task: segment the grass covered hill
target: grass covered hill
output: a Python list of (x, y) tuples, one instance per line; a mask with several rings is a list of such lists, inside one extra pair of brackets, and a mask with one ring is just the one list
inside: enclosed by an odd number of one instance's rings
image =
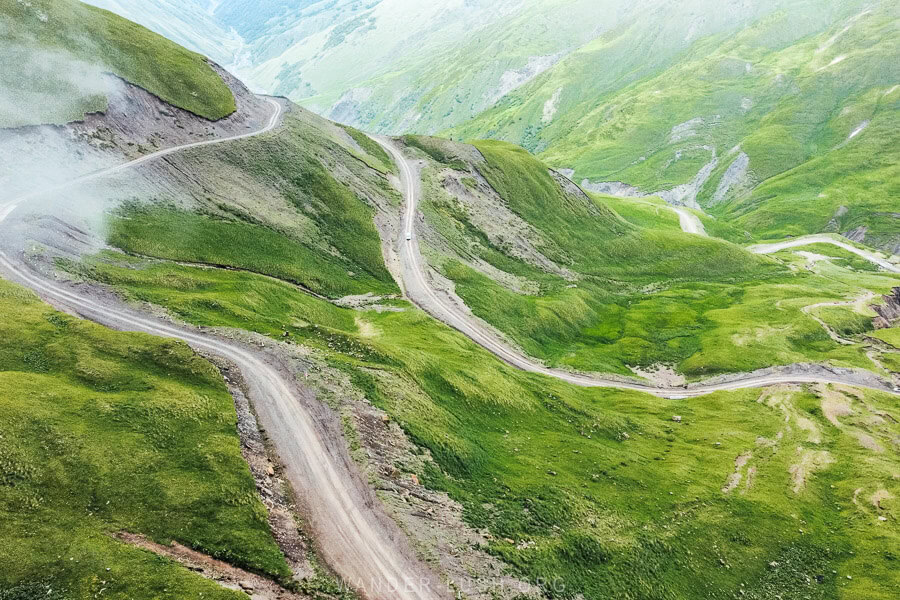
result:
[[(386, 412), (431, 459), (417, 470), (395, 463), (405, 481), (414, 473), (429, 489), (445, 491), (463, 505), (465, 522), (489, 534), (484, 549), (502, 558), (520, 578), (548, 580), (550, 597), (598, 600), (611, 597), (640, 599), (809, 597), (817, 599), (892, 598), (900, 584), (895, 573), (897, 498), (896, 462), (889, 449), (898, 432), (896, 422), (877, 416), (893, 410), (891, 395), (845, 389), (791, 387), (718, 394), (681, 402), (614, 390), (583, 389), (510, 368), (465, 338), (401, 300), (370, 309), (348, 309), (300, 291), (279, 279), (276, 263), (259, 263), (259, 273), (178, 264), (198, 252), (215, 253), (215, 239), (198, 236), (194, 249), (170, 244), (167, 260), (145, 260), (111, 250), (64, 266), (71, 276), (101, 282), (129, 298), (159, 306), (189, 323), (246, 329), (298, 344), (342, 374), (373, 404)], [(565, 232), (577, 240), (589, 226), (608, 220), (592, 256), (614, 255), (619, 231), (627, 248), (650, 243), (654, 235), (598, 206), (599, 220)], [(705, 300), (700, 284), (678, 309), (677, 295), (644, 293), (647, 311), (637, 311), (634, 320), (659, 312), (662, 323), (643, 326), (669, 333), (679, 312)], [(482, 146), (499, 187), (507, 168), (511, 186), (532, 159), (517, 149), (494, 143)], [(765, 274), (769, 261), (754, 262), (735, 246), (735, 261), (718, 271), (712, 262), (701, 271), (711, 279)], [(577, 306), (578, 296), (561, 298), (539, 315), (565, 315), (565, 303)], [(775, 339), (761, 335), (742, 350), (757, 357)], [(664, 227), (675, 252), (693, 240)], [(242, 239), (231, 251), (252, 260), (257, 249)], [(834, 268), (835, 286), (847, 285), (855, 273)], [(435, 149), (427, 139), (417, 143), (452, 163), (461, 158)], [(785, 304), (787, 318), (796, 318), (802, 298)], [(495, 249), (484, 250), (494, 261), (516, 262)], [(541, 175), (528, 183), (559, 194)], [(156, 239), (148, 229), (134, 229), (133, 238)], [(781, 298), (802, 292), (800, 286), (783, 290)], [(350, 418), (345, 422), (351, 444), (356, 443)], [(738, 352), (718, 357), (734, 366)], [(723, 311), (722, 322), (734, 322), (734, 311)], [(473, 293), (495, 293), (489, 282)], [(648, 212), (630, 211), (637, 219), (650, 220)], [(515, 207), (525, 213), (530, 205), (526, 197)], [(548, 290), (566, 288), (547, 277)], [(615, 318), (614, 308), (606, 306), (602, 318)], [(757, 313), (773, 312), (760, 301)]]
[[(799, 258), (789, 252), (774, 259), (751, 254), (739, 246), (719, 239), (682, 233), (671, 213), (648, 199), (636, 201), (585, 195), (524, 149), (499, 141), (476, 142), (473, 147), (436, 138), (406, 137), (409, 152), (425, 160), (422, 210), (428, 227), (424, 239), (426, 260), (455, 285), (455, 291), (476, 314), (503, 332), (528, 353), (555, 365), (579, 370), (631, 374), (631, 367), (646, 369), (664, 363), (690, 378), (810, 361), (880, 370), (868, 357), (862, 338), (854, 345), (839, 344), (802, 308), (819, 302), (848, 300), (869, 291), (882, 294), (898, 283), (896, 276), (872, 272), (867, 265), (812, 270), (795, 268)], [(732, 232), (714, 220), (710, 223), (724, 234)]]
[(120, 532), (139, 533), (163, 545), (173, 541), (239, 566), (287, 582), (291, 573), (269, 529), (266, 510), (257, 495), (255, 483), (241, 453), (234, 404), (218, 371), (185, 345), (140, 334), (120, 333), (56, 312), (20, 287), (0, 281), (0, 427), (0, 599), (60, 599), (99, 597), (130, 599), (187, 598), (238, 599), (242, 594), (228, 591), (176, 564), (120, 542), (112, 536)]
[(635, 77), (632, 71), (611, 82), (605, 66), (612, 56), (630, 52), (637, 25), (598, 37), (476, 118), (450, 131), (455, 138), (495, 137), (523, 145), (556, 168), (574, 168), (577, 181), (620, 181), (651, 194), (693, 182), (696, 189), (688, 196), (719, 217), (762, 239), (826, 231), (855, 232), (869, 244), (895, 250), (900, 243), (900, 228), (896, 216), (900, 48), (897, 23), (900, 13), (895, 2), (848, 2), (783, 2), (778, 10), (738, 30), (699, 37), (667, 63)]
[(230, 89), (204, 58), (138, 25), (109, 12), (71, 0), (3, 0), (0, 4), (0, 58), (4, 67), (0, 71), (0, 128), (39, 124), (61, 124), (83, 118), (85, 113), (105, 110), (112, 84), (104, 74), (111, 73), (154, 94), (170, 104), (212, 120), (220, 119), (235, 111), (235, 102)]

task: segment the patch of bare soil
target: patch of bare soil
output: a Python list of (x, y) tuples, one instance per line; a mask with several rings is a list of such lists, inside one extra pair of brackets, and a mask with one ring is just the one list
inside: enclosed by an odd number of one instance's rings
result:
[(822, 399), (821, 405), (824, 416), (836, 427), (840, 428), (842, 425), (838, 418), (848, 416), (853, 414), (848, 397), (844, 394), (836, 390), (824, 385), (816, 385), (815, 390)]
[(751, 466), (747, 472), (747, 477), (745, 483), (745, 492), (747, 492), (752, 488), (754, 481), (755, 483), (755, 478), (757, 470), (755, 466)]
[(123, 532), (113, 535), (120, 541), (170, 559), (180, 564), (206, 578), (216, 582), (223, 587), (248, 594), (252, 600), (308, 600), (308, 596), (292, 592), (264, 577), (240, 569), (174, 542), (168, 546), (156, 543), (140, 535)]
[(884, 449), (871, 435), (861, 432), (856, 432), (857, 439), (862, 447), (877, 453), (883, 453)]
[(657, 364), (645, 369), (634, 366), (629, 366), (629, 369), (637, 376), (647, 380), (654, 386), (665, 387), (678, 387), (686, 384), (686, 379), (678, 373), (670, 366), (662, 364)]
[(818, 444), (821, 443), (821, 434), (818, 425), (810, 419), (797, 415), (795, 419), (798, 428), (808, 433), (807, 442), (814, 444)]
[(389, 300), (396, 299), (396, 296), (385, 297), (376, 295), (370, 292), (362, 295), (352, 295), (343, 297), (333, 301), (335, 305), (356, 310), (374, 310), (377, 312), (402, 312), (405, 308), (381, 304), (382, 300)]
[(798, 460), (788, 468), (792, 478), (794, 494), (798, 494), (804, 489), (808, 480), (815, 472), (823, 469), (835, 461), (828, 451), (817, 451), (807, 450), (798, 446), (797, 451)]
[(729, 477), (722, 489), (722, 492), (727, 494), (734, 490), (740, 483), (743, 476), (743, 470), (744, 468), (752, 457), (751, 451), (747, 451), (735, 458), (735, 471)]
[(891, 493), (884, 489), (879, 489), (871, 496), (870, 500), (872, 504), (876, 509), (881, 510), (886, 509), (882, 506), (882, 502), (895, 498)]

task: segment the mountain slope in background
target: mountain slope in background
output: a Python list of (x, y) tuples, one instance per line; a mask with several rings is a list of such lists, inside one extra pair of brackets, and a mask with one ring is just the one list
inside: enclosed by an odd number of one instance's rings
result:
[(700, 40), (666, 69), (618, 89), (600, 86), (588, 75), (609, 58), (619, 40), (601, 38), (506, 98), (481, 116), (451, 131), (454, 136), (500, 138), (523, 144), (557, 167), (571, 169), (582, 184), (600, 191), (632, 195), (658, 193), (672, 203), (700, 206), (758, 237), (773, 238), (823, 231), (839, 231), (854, 239), (897, 252), (900, 247), (900, 227), (896, 215), (898, 146), (900, 59), (897, 6), (892, 3), (793, 3), (782, 3), (784, 9), (732, 35), (719, 35)]
[(599, 191), (630, 195), (658, 193), (672, 203), (701, 207), (748, 233), (736, 241), (830, 231), (894, 252), (900, 251), (900, 230), (892, 200), (897, 194), (897, 109), (900, 54), (897, 5), (887, 1), (733, 0), (728, 2), (655, 0), (636, 6), (620, 0), (588, 1), (459, 2), (421, 5), (404, 0), (249, 3), (245, 0), (170, 2), (159, 0), (126, 6), (113, 0), (93, 0), (212, 52), (259, 88), (286, 95), (321, 114), (371, 131), (431, 133), (442, 131), (459, 138), (495, 138), (523, 145), (557, 168), (574, 170), (572, 177)]

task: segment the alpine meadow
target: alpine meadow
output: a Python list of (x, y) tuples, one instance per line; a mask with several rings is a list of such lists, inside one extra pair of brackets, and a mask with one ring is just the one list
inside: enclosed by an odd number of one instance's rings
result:
[(440, 3), (405, 0), (0, 0), (0, 600), (452, 600), (894, 600), (900, 591), (900, 6), (886, 0), (448, 0)]

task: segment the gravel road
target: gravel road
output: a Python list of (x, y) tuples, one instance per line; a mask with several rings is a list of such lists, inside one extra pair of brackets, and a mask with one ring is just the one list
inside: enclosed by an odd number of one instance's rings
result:
[[(347, 453), (339, 428), (331, 429), (327, 426), (328, 417), (312, 391), (303, 387), (270, 356), (232, 341), (151, 318), (87, 291), (77, 290), (40, 276), (19, 261), (0, 251), (0, 274), (35, 291), (43, 299), (59, 307), (116, 330), (135, 331), (182, 340), (195, 349), (221, 356), (237, 365), (249, 387), (250, 395), (259, 418), (285, 467), (285, 473), (300, 501), (314, 541), (327, 563), (364, 598), (371, 600), (428, 600), (446, 598), (450, 595), (431, 571), (415, 558), (403, 533), (386, 514), (368, 484), (362, 479)], [(275, 99), (267, 99), (272, 108), (272, 116), (265, 127), (245, 134), (172, 147), (117, 166), (83, 176), (64, 184), (38, 190), (0, 204), (0, 223), (27, 200), (123, 171), (180, 151), (258, 136), (274, 129), (279, 123), (282, 107)]]
[[(0, 251), (0, 273), (29, 287), (50, 303), (112, 328), (180, 339), (197, 349), (224, 357), (240, 367), (261, 421), (286, 466), (286, 475), (302, 501), (316, 543), (328, 563), (369, 600), (420, 600), (448, 597), (431, 571), (413, 557), (403, 533), (384, 513), (366, 482), (361, 480), (339, 438), (335, 440), (314, 412), (316, 399), (265, 354), (215, 336), (174, 326), (39, 276), (18, 261)], [(544, 367), (509, 348), (430, 287), (415, 231), (418, 181), (403, 154), (390, 140), (378, 140), (398, 163), (407, 201), (401, 255), (404, 286), (409, 297), (422, 308), (455, 328), (509, 364), (523, 370), (554, 377), (576, 385), (636, 390), (671, 398), (688, 398), (712, 392), (787, 383), (840, 383), (884, 390), (889, 386), (867, 372), (806, 367), (806, 372), (746, 374), (729, 380), (677, 388), (660, 388), (638, 383), (581, 375)], [(268, 99), (274, 111), (266, 127), (246, 134), (178, 146), (19, 197), (0, 205), (0, 223), (29, 199), (129, 169), (149, 161), (184, 150), (248, 138), (273, 130), (279, 123), (282, 107), (276, 100)], [(812, 237), (758, 247), (755, 252), (766, 253), (814, 242), (833, 243), (898, 273), (900, 269), (866, 252), (826, 237)]]
[(760, 244), (748, 247), (748, 250), (757, 254), (769, 254), (791, 248), (804, 246), (816, 243), (830, 244), (841, 248), (859, 256), (893, 273), (900, 273), (900, 266), (887, 261), (871, 252), (860, 249), (850, 244), (837, 240), (830, 236), (826, 235), (809, 235), (785, 241), (767, 244)]
[(542, 374), (584, 387), (607, 387), (640, 391), (668, 398), (689, 398), (723, 390), (754, 388), (786, 383), (838, 383), (886, 391), (892, 391), (891, 385), (869, 372), (860, 370), (840, 370), (812, 365), (797, 365), (780, 369), (768, 369), (754, 373), (736, 375), (715, 383), (707, 382), (675, 388), (658, 387), (640, 383), (575, 373), (549, 368), (515, 351), (443, 296), (429, 282), (427, 268), (421, 255), (415, 225), (420, 189), (414, 170), (395, 142), (387, 138), (375, 137), (376, 141), (392, 156), (399, 167), (401, 183), (406, 204), (403, 226), (404, 236), (399, 254), (402, 265), (403, 287), (409, 299), (425, 311), (459, 331), (506, 363), (523, 371)]
[(179, 146), (175, 146), (145, 155), (140, 158), (78, 177), (54, 186), (38, 188), (26, 194), (0, 204), (0, 224), (22, 203), (28, 200), (56, 192), (127, 170), (148, 162), (173, 154), (194, 148), (214, 145), (254, 137), (272, 131), (279, 123), (283, 110), (282, 106), (276, 99), (266, 98), (273, 111), (269, 120), (263, 128), (237, 135), (196, 142)]

